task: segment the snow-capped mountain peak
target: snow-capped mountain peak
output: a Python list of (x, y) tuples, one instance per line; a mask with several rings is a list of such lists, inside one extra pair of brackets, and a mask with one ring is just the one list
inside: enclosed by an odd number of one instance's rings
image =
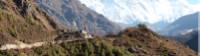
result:
[(178, 18), (184, 15), (190, 14), (197, 11), (199, 8), (192, 9), (195, 7), (193, 7), (189, 4), (188, 4), (186, 0), (79, 0), (88, 7), (107, 17), (110, 20), (116, 22), (128, 24), (137, 21), (142, 22), (146, 22), (152, 24), (153, 24), (160, 21), (172, 22)]

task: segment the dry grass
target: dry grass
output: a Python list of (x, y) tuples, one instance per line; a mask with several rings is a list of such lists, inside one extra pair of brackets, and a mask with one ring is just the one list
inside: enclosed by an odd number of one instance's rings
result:
[[(53, 39), (48, 36), (54, 35), (56, 34), (52, 34), (53, 32), (53, 30), (50, 30), (52, 31), (46, 29), (42, 21), (39, 20), (41, 19), (49, 19), (45, 16), (42, 18), (38, 18), (34, 16), (39, 15), (43, 16), (42, 15), (44, 14), (40, 13), (42, 11), (38, 11), (37, 7), (34, 7), (34, 3), (32, 7), (29, 8), (32, 9), (26, 12), (28, 14), (22, 15), (20, 14), (20, 10), (23, 8), (18, 8), (15, 3), (16, 2), (12, 2), (15, 0), (9, 0), (7, 1), (0, 1), (1, 4), (4, 4), (4, 6), (0, 6), (1, 7), (0, 14), (0, 33), (4, 33), (5, 35), (12, 36), (12, 38), (16, 38), (18, 40), (29, 43), (31, 42), (42, 41), (50, 40)], [(27, 3), (29, 2), (25, 2), (26, 3), (25, 5), (29, 4)], [(1, 8), (4, 7), (4, 9)], [(49, 26), (51, 26), (50, 24)], [(35, 14), (36, 13), (38, 14)]]

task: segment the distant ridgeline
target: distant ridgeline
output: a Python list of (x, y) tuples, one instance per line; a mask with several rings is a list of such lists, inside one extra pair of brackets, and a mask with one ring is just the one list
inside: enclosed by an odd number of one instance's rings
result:
[(171, 24), (170, 24), (161, 31), (163, 32), (160, 32), (162, 35), (169, 36), (173, 39), (178, 40), (176, 41), (182, 42), (187, 46), (188, 46), (193, 49), (193, 50), (198, 51), (198, 33), (200, 29), (199, 28), (198, 24), (198, 20), (200, 20), (199, 15), (200, 17), (199, 13), (200, 14), (199, 12), (197, 12), (192, 14), (191, 14), (180, 17), (180, 18)]

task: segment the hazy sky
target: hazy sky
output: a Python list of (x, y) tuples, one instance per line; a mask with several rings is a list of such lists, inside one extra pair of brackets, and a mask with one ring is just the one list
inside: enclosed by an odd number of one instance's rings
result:
[(200, 0), (186, 0), (189, 2), (187, 3), (194, 4), (195, 5), (200, 3)]
[(187, 0), (188, 4), (190, 4), (193, 8), (194, 10), (199, 11), (200, 11), (200, 0)]

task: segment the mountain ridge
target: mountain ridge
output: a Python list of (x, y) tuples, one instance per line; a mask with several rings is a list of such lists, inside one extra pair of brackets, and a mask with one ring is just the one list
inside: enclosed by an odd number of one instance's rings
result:
[[(94, 11), (88, 8), (83, 4), (80, 3), (79, 0), (59, 0), (55, 1), (53, 0), (51, 1), (37, 0), (38, 6), (42, 9), (47, 13), (49, 14), (47, 15), (53, 16), (58, 19), (58, 20), (61, 24), (66, 26), (67, 29), (72, 30), (75, 28), (75, 30), (84, 30), (90, 33), (91, 34), (102, 36), (108, 34), (117, 33), (120, 28), (120, 27), (115, 24), (116, 23), (110, 21), (102, 15), (97, 13)], [(48, 5), (49, 4), (51, 5)]]
[[(191, 47), (193, 50), (198, 51), (198, 36), (199, 28), (198, 24), (199, 16), (199, 12), (196, 12), (196, 13), (183, 16), (184, 17), (181, 17), (177, 20), (163, 29), (164, 30), (159, 33), (162, 34), (162, 35), (171, 37), (171, 39), (174, 39), (180, 42), (185, 43), (185, 45)], [(191, 43), (192, 42), (194, 43)]]
[[(185, 0), (152, 0), (147, 1), (145, 0), (136, 0), (138, 1), (130, 0), (122, 0), (124, 1), (118, 0), (113, 0), (109, 1), (105, 0), (97, 0), (93, 1), (87, 0), (79, 0), (88, 7), (92, 9), (105, 16), (112, 21), (116, 22), (121, 23), (127, 24), (138, 21), (141, 22), (146, 22), (152, 24), (153, 24), (160, 21), (164, 21), (170, 23), (174, 21), (180, 17), (189, 14), (193, 14), (191, 13), (198, 12), (192, 8), (191, 5), (187, 4), (187, 1)], [(119, 15), (116, 15), (117, 14)], [(118, 20), (115, 20), (116, 19)]]

